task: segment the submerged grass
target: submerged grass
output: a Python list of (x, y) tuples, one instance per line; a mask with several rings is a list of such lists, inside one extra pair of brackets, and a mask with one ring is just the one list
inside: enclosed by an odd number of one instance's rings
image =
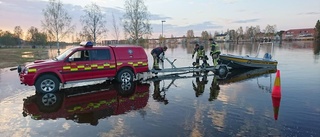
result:
[(34, 60), (47, 59), (49, 58), (48, 51), (48, 49), (42, 49), (38, 48), (34, 49), (30, 48), (0, 48), (0, 68), (15, 67), (21, 64), (23, 64), (27, 62), (33, 62)]

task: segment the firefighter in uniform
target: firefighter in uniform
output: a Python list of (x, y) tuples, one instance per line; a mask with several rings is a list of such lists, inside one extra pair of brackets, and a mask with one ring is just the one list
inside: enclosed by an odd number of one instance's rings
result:
[(192, 60), (193, 59), (195, 54), (196, 54), (196, 60), (195, 64), (192, 65), (197, 67), (201, 66), (199, 65), (200, 61), (199, 63), (200, 59), (201, 59), (206, 66), (208, 66), (208, 64), (206, 60), (207, 60), (207, 56), (205, 55), (205, 51), (203, 46), (201, 44), (201, 46), (197, 43), (195, 46), (192, 56)]
[[(160, 47), (154, 48), (151, 52), (151, 56), (152, 54), (154, 62), (153, 65), (153, 69), (157, 70), (161, 70), (159, 67), (160, 56), (161, 54), (165, 55), (164, 54), (167, 49), (167, 48), (165, 45), (164, 47)], [(161, 60), (162, 62), (164, 61), (162, 60)]]
[(212, 57), (213, 62), (213, 66), (216, 67), (218, 63), (219, 57), (221, 52), (220, 52), (219, 48), (215, 42), (212, 38), (209, 39), (211, 46), (210, 56)]

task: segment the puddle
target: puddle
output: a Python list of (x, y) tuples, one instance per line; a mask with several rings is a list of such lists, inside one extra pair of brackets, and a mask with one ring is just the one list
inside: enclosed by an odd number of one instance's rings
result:
[(34, 55), (32, 54), (26, 54), (28, 55), (23, 55), (20, 57), (25, 58), (34, 58)]
[(23, 52), (21, 56), (23, 58), (34, 58), (34, 54), (32, 52), (26, 51), (27, 52)]

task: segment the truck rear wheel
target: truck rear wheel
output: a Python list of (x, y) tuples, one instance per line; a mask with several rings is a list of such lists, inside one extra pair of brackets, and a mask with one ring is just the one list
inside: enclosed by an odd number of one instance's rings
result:
[(123, 69), (119, 71), (116, 77), (116, 81), (119, 82), (129, 82), (133, 81), (133, 77), (134, 75), (132, 71), (128, 69)]
[(36, 92), (37, 93), (52, 93), (58, 91), (59, 89), (60, 82), (59, 82), (58, 78), (52, 75), (46, 74), (47, 75), (40, 76), (37, 80), (35, 84)]

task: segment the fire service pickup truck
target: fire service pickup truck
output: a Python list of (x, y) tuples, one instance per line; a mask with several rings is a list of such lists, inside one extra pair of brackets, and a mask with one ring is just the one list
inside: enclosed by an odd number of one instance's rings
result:
[(76, 46), (67, 50), (53, 59), (49, 60), (38, 60), (24, 66), (18, 66), (18, 71), (21, 83), (27, 85), (32, 86), (34, 85), (37, 93), (45, 93), (58, 91), (61, 83), (64, 84), (70, 82), (76, 82), (85, 80), (106, 79), (114, 79), (119, 82), (126, 82), (133, 81), (136, 74), (146, 72), (148, 71), (148, 61), (146, 53), (142, 47), (133, 45), (123, 45), (101, 46), (93, 46), (92, 42), (81, 42), (80, 46)]

